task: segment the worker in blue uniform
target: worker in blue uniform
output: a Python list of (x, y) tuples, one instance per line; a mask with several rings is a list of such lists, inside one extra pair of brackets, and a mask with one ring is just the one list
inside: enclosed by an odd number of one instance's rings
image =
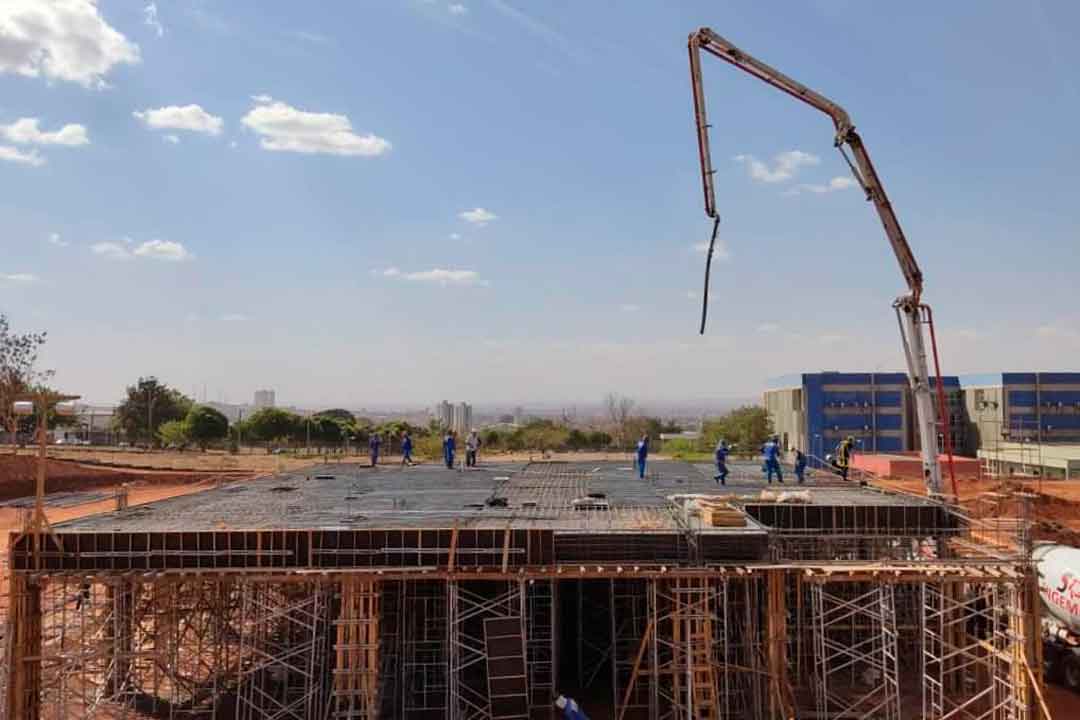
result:
[(780, 462), (780, 450), (779, 437), (774, 435), (763, 445), (763, 454), (765, 467), (769, 484), (772, 483), (773, 474), (775, 474), (779, 483), (783, 485), (783, 480)]
[(589, 720), (586, 714), (580, 708), (577, 702), (571, 698), (560, 695), (555, 699), (555, 704), (562, 712), (562, 716), (564, 720)]
[(639, 478), (644, 480), (646, 464), (648, 453), (648, 434), (643, 434), (637, 444), (636, 449), (636, 462), (639, 473)]
[(453, 469), (456, 444), (453, 431), (448, 431), (444, 437), (443, 443), (444, 459), (447, 469)]
[(379, 451), (381, 443), (381, 436), (376, 432), (372, 432), (369, 438), (369, 445), (371, 464), (372, 468), (376, 466), (378, 462)]
[(402, 447), (402, 465), (412, 466), (413, 464), (412, 455), (413, 445), (411, 436), (408, 430), (404, 430), (402, 434), (401, 449)]
[(722, 485), (726, 485), (726, 478), (728, 475), (728, 469), (726, 464), (729, 451), (729, 447), (724, 439), (720, 439), (715, 449), (715, 460), (717, 468), (717, 473), (714, 477), (715, 481)]
[(805, 480), (805, 472), (807, 464), (807, 459), (805, 454), (796, 447), (794, 450), (795, 457), (794, 462), (794, 471), (796, 475), (798, 484), (803, 484)]

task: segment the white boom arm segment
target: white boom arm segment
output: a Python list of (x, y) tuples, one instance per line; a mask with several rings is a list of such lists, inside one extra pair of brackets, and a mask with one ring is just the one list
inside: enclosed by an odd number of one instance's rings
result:
[[(908, 293), (893, 302), (900, 325), (903, 346), (915, 402), (916, 416), (922, 453), (924, 477), (929, 494), (940, 495), (942, 487), (938, 453), (938, 428), (923, 328), (931, 322), (929, 308), (922, 304), (923, 276), (863, 143), (846, 111), (834, 102), (744, 52), (708, 28), (703, 28), (689, 35), (688, 47), (706, 215), (717, 218), (704, 93), (701, 72), (701, 50), (706, 51), (824, 113), (832, 119), (836, 131), (834, 143), (844, 157), (869, 201), (873, 202), (909, 289)], [(939, 407), (944, 412), (943, 394), (939, 387)], [(847, 155), (845, 148), (850, 149), (854, 162)]]

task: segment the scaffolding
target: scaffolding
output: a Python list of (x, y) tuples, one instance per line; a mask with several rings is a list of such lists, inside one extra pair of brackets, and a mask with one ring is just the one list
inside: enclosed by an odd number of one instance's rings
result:
[[(792, 505), (734, 501), (757, 528), (692, 528), (662, 520), (673, 508), (652, 504), (619, 507), (615, 484), (601, 485), (591, 473), (549, 463), (498, 481), (498, 493), (525, 507), (516, 525), (507, 520), (385, 528), (60, 533), (41, 555), (25, 535), (13, 537), (7, 599), (4, 720), (159, 718), (173, 720), (258, 719), (552, 720), (556, 694), (568, 693), (618, 720), (730, 719), (901, 720), (917, 708), (930, 720), (1039, 720), (1033, 704), (1040, 665), (1036, 581), (1029, 554), (1028, 499), (1016, 498), (975, 509), (976, 518), (922, 499), (877, 495), (878, 491), (829, 490), (838, 501)], [(616, 500), (607, 511), (566, 507), (598, 489)], [(542, 522), (565, 510), (575, 525), (553, 530)], [(622, 495), (653, 492), (642, 484)], [(643, 527), (628, 528), (631, 511)]]
[(833, 583), (813, 583), (815, 671), (817, 707), (820, 716), (863, 719), (900, 720), (900, 704), (898, 651), (894, 586), (889, 584)]

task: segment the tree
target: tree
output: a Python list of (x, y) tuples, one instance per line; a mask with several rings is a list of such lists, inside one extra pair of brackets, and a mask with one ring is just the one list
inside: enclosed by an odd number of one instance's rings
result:
[(627, 424), (632, 416), (635, 405), (635, 401), (631, 398), (614, 393), (610, 393), (604, 398), (608, 416), (614, 428), (617, 441), (620, 448), (626, 448), (626, 438)]
[(588, 438), (588, 446), (593, 449), (599, 450), (608, 448), (612, 442), (612, 438), (608, 433), (598, 430), (594, 430), (589, 433)]
[(173, 420), (183, 420), (192, 408), (193, 401), (178, 390), (169, 387), (153, 376), (139, 377), (135, 385), (127, 387), (125, 401), (118, 406), (114, 415), (114, 424), (131, 439), (142, 437), (149, 443), (153, 443), (158, 430), (163, 423)]
[(573, 450), (581, 450), (588, 446), (588, 437), (581, 429), (574, 428), (569, 431), (567, 439), (567, 446)]
[(494, 429), (489, 429), (483, 434), (482, 441), (485, 448), (492, 449), (499, 447), (501, 440), (501, 436), (498, 430)]
[(316, 414), (316, 417), (322, 417), (331, 418), (348, 424), (352, 424), (356, 422), (356, 418), (354, 414), (347, 410), (339, 408), (332, 408), (334, 409), (323, 410)]
[(740, 452), (756, 452), (773, 432), (771, 421), (766, 410), (758, 406), (744, 406), (731, 411), (723, 416), (705, 421), (702, 434), (706, 449), (713, 448), (721, 437), (730, 444), (734, 444)]
[(280, 408), (266, 407), (258, 410), (245, 421), (245, 429), (253, 439), (270, 442), (293, 439), (303, 431), (303, 419), (295, 414)]
[(668, 434), (675, 434), (683, 432), (683, 427), (673, 420), (662, 422), (661, 432)]
[(174, 447), (178, 449), (183, 449), (191, 441), (190, 426), (185, 420), (171, 420), (161, 424), (158, 428), (157, 435), (166, 447)]
[(37, 382), (45, 381), (52, 375), (51, 371), (37, 372), (35, 366), (39, 349), (46, 342), (46, 332), (17, 334), (11, 332), (8, 319), (5, 315), (0, 314), (0, 425), (11, 434), (12, 445), (16, 444), (16, 434), (18, 426), (18, 418), (15, 414), (14, 406), (15, 398), (18, 394), (26, 391)]
[(321, 413), (312, 417), (307, 421), (310, 425), (311, 439), (320, 444), (337, 444), (343, 440), (348, 427), (352, 427), (350, 422), (335, 416), (331, 416)]
[(228, 434), (229, 424), (226, 416), (214, 408), (204, 405), (198, 405), (191, 408), (186, 417), (186, 422), (190, 439), (198, 444), (204, 451), (209, 443), (225, 438)]

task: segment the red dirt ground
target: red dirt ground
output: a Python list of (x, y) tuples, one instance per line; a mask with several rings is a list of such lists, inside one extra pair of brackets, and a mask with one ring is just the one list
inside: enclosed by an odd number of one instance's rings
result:
[[(47, 463), (47, 493), (63, 491), (77, 491), (107, 488), (126, 483), (177, 485), (196, 482), (221, 475), (221, 471), (186, 471), (107, 468), (70, 461), (49, 459)], [(33, 495), (36, 488), (37, 458), (21, 455), (0, 455), (0, 500), (4, 500)]]

